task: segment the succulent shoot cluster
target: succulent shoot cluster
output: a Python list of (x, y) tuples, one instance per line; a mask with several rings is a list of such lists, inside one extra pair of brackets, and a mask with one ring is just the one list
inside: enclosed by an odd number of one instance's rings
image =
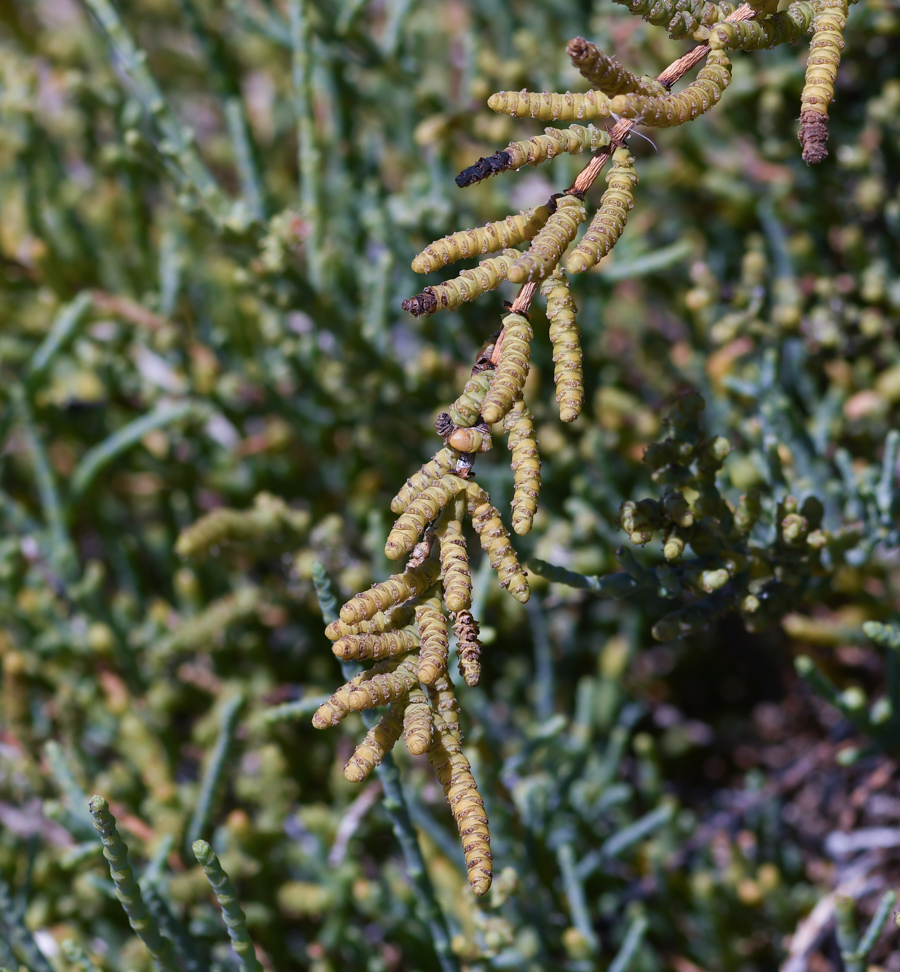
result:
[[(732, 4), (706, 2), (702, 0), (616, 0), (651, 23), (666, 26), (672, 38), (692, 38), (707, 42), (711, 53), (722, 54), (727, 50), (756, 50), (799, 41), (802, 36), (812, 33), (801, 101), (799, 138), (804, 162), (817, 164), (826, 157), (828, 106), (834, 98), (834, 86), (844, 44), (843, 36), (851, 0), (795, 0), (783, 11), (775, 12), (777, 4), (756, 0), (744, 5), (752, 8), (754, 17), (740, 22), (734, 19), (735, 9)], [(644, 116), (644, 123), (649, 125), (668, 124), (650, 119), (660, 117), (659, 106), (648, 108), (648, 114)], [(723, 76), (711, 77), (710, 95), (722, 82)], [(720, 67), (726, 67), (728, 60), (719, 60)], [(611, 109), (621, 115), (620, 105)]]
[(747, 493), (732, 508), (722, 493), (716, 479), (733, 447), (723, 436), (705, 437), (699, 429), (699, 418), (705, 406), (700, 394), (690, 393), (677, 401), (666, 421), (672, 434), (647, 449), (644, 460), (663, 492), (660, 500), (625, 501), (620, 512), (620, 524), (633, 544), (643, 546), (660, 536), (667, 566), (655, 568), (653, 581), (670, 597), (683, 601), (683, 606), (664, 616), (653, 628), (654, 637), (663, 640), (688, 636), (728, 611), (738, 609), (748, 630), (757, 630), (777, 621), (791, 605), (801, 599), (816, 577), (826, 574), (823, 555), (832, 560), (858, 540), (858, 531), (850, 527), (834, 532), (823, 529), (824, 507), (815, 496), (807, 496), (802, 503), (789, 494), (763, 510), (759, 491)]
[[(457, 308), (508, 281), (522, 286), (516, 299), (506, 307), (499, 331), (478, 357), (464, 391), (435, 424), (444, 445), (402, 488), (390, 506), (398, 516), (384, 549), (391, 561), (410, 556), (406, 569), (347, 602), (327, 633), (339, 658), (375, 662), (340, 688), (315, 714), (318, 729), (334, 725), (351, 712), (388, 707), (349, 760), (344, 774), (350, 781), (363, 781), (402, 735), (411, 754), (428, 756), (444, 789), (462, 837), (472, 889), (480, 895), (491, 885), (488, 821), (461, 744), (457, 701), (448, 673), (450, 623), (455, 627), (460, 669), (468, 686), (476, 684), (480, 673), (478, 626), (471, 613), (471, 575), (463, 526), (469, 519), (503, 587), (521, 603), (529, 598), (529, 585), (498, 510), (472, 478), (476, 457), (492, 448), (492, 434), (500, 424), (507, 435), (515, 481), (511, 528), (520, 535), (530, 532), (540, 492), (540, 459), (531, 414), (524, 399), (535, 329), (529, 309), (538, 290), (545, 297), (560, 418), (574, 422), (584, 403), (582, 349), (567, 275), (588, 272), (610, 253), (624, 231), (638, 179), (626, 141), (637, 124), (669, 128), (692, 120), (716, 106), (731, 79), (730, 50), (759, 48), (797, 39), (812, 28), (814, 34), (803, 111), (826, 119), (846, 11), (840, 0), (797, 2), (781, 15), (763, 3), (727, 4), (633, 0), (630, 9), (656, 23), (667, 22), (675, 37), (693, 35), (703, 42), (655, 78), (637, 76), (582, 37), (568, 43), (569, 57), (592, 88), (584, 93), (498, 92), (487, 103), (498, 113), (573, 124), (507, 146), (462, 171), (456, 181), (462, 188), (504, 171), (542, 164), (561, 153), (590, 155), (590, 160), (571, 186), (553, 195), (546, 203), (482, 226), (455, 232), (430, 244), (411, 261), (414, 272), (426, 274), (466, 258), (484, 257), (478, 265), (403, 301), (403, 308), (417, 317)], [(714, 476), (727, 450), (720, 440), (704, 443), (687, 456), (670, 440), (651, 452), (655, 476), (678, 487), (659, 503), (626, 504), (621, 522), (640, 543), (663, 530), (667, 559), (677, 561), (688, 542), (696, 552), (724, 554), (721, 567), (701, 571), (693, 585), (718, 603), (734, 606), (733, 590), (742, 589), (741, 610), (752, 616), (759, 602), (743, 579), (754, 575), (761, 558), (753, 552), (725, 558), (752, 525), (750, 508), (733, 515), (714, 491)], [(789, 511), (786, 499), (781, 544), (793, 550), (801, 573), (816, 569), (816, 511)], [(608, 162), (607, 187), (579, 243), (572, 246), (589, 213), (584, 198)], [(674, 634), (688, 630), (710, 604), (703, 601), (659, 623)], [(813, 162), (824, 156), (824, 135), (804, 121), (804, 158)], [(680, 491), (687, 483), (700, 494), (699, 506), (690, 507)], [(672, 86), (701, 62), (697, 78), (676, 93)], [(605, 118), (616, 122), (606, 131), (589, 123)]]

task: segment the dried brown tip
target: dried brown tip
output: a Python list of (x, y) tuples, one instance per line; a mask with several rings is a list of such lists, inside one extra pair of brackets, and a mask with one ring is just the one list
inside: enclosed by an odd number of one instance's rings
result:
[(434, 424), (435, 430), (439, 436), (446, 438), (454, 431), (456, 427), (447, 412), (442, 412), (437, 417)]
[(437, 310), (437, 301), (430, 287), (423, 292), (408, 298), (401, 303), (401, 308), (416, 317), (428, 316)]
[(469, 610), (458, 611), (455, 618), (454, 628), (458, 641), (457, 651), (460, 671), (469, 687), (474, 687), (480, 681), (481, 667), (480, 660), (481, 650), (479, 625)]
[(436, 538), (435, 534), (432, 530), (428, 530), (421, 541), (414, 547), (408, 563), (408, 567), (413, 567), (421, 565), (430, 555), (434, 545)]
[(822, 112), (812, 110), (808, 110), (801, 113), (798, 137), (802, 147), (802, 158), (808, 164), (820, 164), (828, 155), (826, 144), (829, 134), (827, 125), (828, 115)]
[(589, 42), (584, 38), (579, 36), (570, 40), (567, 45), (567, 53), (573, 62), (578, 62), (584, 59), (589, 49)]
[(488, 157), (483, 157), (473, 164), (465, 169), (456, 176), (456, 183), (461, 188), (467, 187), (506, 170), (511, 167), (511, 158), (509, 152), (505, 150), (501, 150)]
[[(497, 340), (502, 332), (502, 328), (494, 332), (490, 338), (484, 344), (479, 353), (470, 375), (474, 376), (486, 370), (494, 370), (493, 355)], [(503, 303), (504, 309), (511, 305), (510, 301), (504, 300)]]

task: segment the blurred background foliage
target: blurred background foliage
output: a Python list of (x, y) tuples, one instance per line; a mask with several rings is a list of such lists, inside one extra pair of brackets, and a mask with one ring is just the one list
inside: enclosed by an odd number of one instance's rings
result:
[[(147, 902), (187, 969), (236, 969), (210, 888), (189, 849), (205, 837), (232, 878), (265, 969), (401, 971), (439, 967), (374, 781), (357, 790), (339, 772), (360, 733), (356, 721), (319, 735), (307, 717), (341, 675), (322, 633), (311, 568), (323, 561), (342, 599), (389, 573), (382, 552), (391, 494), (439, 446), (431, 422), (459, 392), (481, 343), (497, 328), (504, 288), (453, 316), (407, 319), (398, 303), (419, 288), (408, 259), (433, 238), (541, 202), (570, 183), (580, 163), (572, 157), (460, 191), (453, 182), (459, 169), (541, 126), (490, 114), (483, 102), (495, 89), (583, 90), (564, 43), (582, 33), (640, 73), (654, 74), (687, 48), (608, 2), (426, 0), (132, 0), (117, 14), (105, 0), (0, 1), (0, 652), (0, 928), (3, 968), (143, 970), (153, 966), (118, 904), (86, 806), (95, 791), (110, 801)], [(884, 440), (900, 416), (900, 12), (891, 0), (865, 0), (851, 10), (826, 162), (813, 170), (801, 163), (795, 130), (805, 59), (803, 47), (734, 55), (734, 81), (717, 110), (690, 125), (631, 139), (640, 180), (628, 230), (611, 258), (573, 286), (584, 337), (588, 405), (572, 429), (558, 423), (541, 313), (529, 392), (544, 460), (542, 510), (519, 552), (592, 577), (619, 570), (615, 550), (633, 575), (657, 578), (622, 600), (539, 579), (525, 608), (500, 593), (488, 570), (477, 575), (486, 646), (482, 686), (460, 691), (469, 752), (492, 823), (496, 885), (484, 903), (472, 899), (440, 789), (419, 761), (400, 755), (400, 774), (454, 949), (443, 968), (698, 970), (900, 970), (893, 925), (878, 938), (898, 878), (900, 703), (898, 596), (896, 443)], [(617, 525), (620, 503), (661, 496), (642, 454), (667, 433), (661, 420), (685, 391), (703, 394), (702, 430), (732, 443), (718, 487), (729, 501), (758, 488), (786, 596), (749, 634), (739, 616), (715, 611), (679, 640), (655, 641), (653, 626), (691, 591), (666, 584), (660, 543), (635, 550)], [(824, 528), (844, 538), (795, 584), (778, 522), (791, 498), (820, 500)], [(234, 543), (175, 547), (180, 531), (222, 506), (260, 514)], [(477, 472), (501, 509), (512, 483), (503, 456), (486, 457)], [(863, 948), (856, 939), (881, 904)]]

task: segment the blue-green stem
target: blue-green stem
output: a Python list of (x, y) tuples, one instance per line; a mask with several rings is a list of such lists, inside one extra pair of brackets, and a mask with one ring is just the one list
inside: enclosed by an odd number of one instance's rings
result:
[(179, 120), (167, 102), (160, 88), (148, 67), (146, 53), (138, 48), (112, 3), (107, 0), (83, 0), (106, 33), (134, 87), (134, 91), (145, 110), (154, 120), (163, 137), (160, 149), (163, 154), (172, 158), (198, 195), (212, 220), (221, 229), (228, 228), (240, 233), (247, 228), (247, 223), (221, 189), (197, 151), (194, 136)]
[(565, 842), (557, 849), (557, 857), (572, 923), (580, 934), (590, 955), (595, 956), (599, 950), (600, 943), (592, 924), (583, 885), (575, 863), (575, 850), (571, 842)]
[(228, 59), (219, 38), (208, 30), (193, 0), (179, 0), (184, 13), (211, 70), (213, 79), (223, 99), (225, 120), (231, 141), (235, 163), (241, 186), (241, 196), (252, 218), (261, 223), (265, 218), (264, 196), (256, 149), (254, 145), (241, 93), (238, 73)]
[(92, 302), (89, 291), (82, 291), (75, 299), (61, 308), (54, 320), (49, 331), (29, 362), (26, 371), (29, 388), (34, 388), (46, 374), (56, 354), (74, 338), (86, 318)]
[(19, 963), (14, 954), (11, 947), (1, 933), (0, 935), (0, 972), (14, 972), (18, 969)]
[(175, 916), (163, 896), (159, 886), (142, 878), (141, 884), (148, 910), (158, 923), (164, 935), (172, 942), (176, 959), (183, 972), (207, 972), (207, 967), (198, 951), (197, 943)]
[(312, 82), (314, 66), (313, 43), (307, 0), (289, 0), (290, 30), (292, 53), (292, 70), (295, 110), (298, 126), (298, 165), (300, 176), (300, 192), (302, 213), (310, 227), (305, 249), (307, 254), (309, 277), (314, 289), (319, 290), (323, 283), (324, 257), (324, 209), (322, 203), (322, 161), (317, 139), (317, 128), (313, 111), (314, 88)]
[(835, 901), (835, 934), (844, 964), (844, 972), (863, 972), (863, 962), (855, 958), (859, 942), (855, 919), (855, 900), (848, 896), (838, 896)]
[(607, 281), (626, 280), (655, 273), (688, 258), (694, 250), (695, 243), (691, 240), (682, 240), (630, 260), (623, 260), (619, 263), (602, 263), (596, 274)]
[(622, 945), (609, 967), (608, 972), (628, 972), (641, 946), (648, 927), (648, 921), (645, 915), (639, 914), (634, 918), (629, 927)]
[[(9, 886), (0, 878), (0, 930), (7, 939), (7, 947), (11, 946), (23, 959), (31, 972), (53, 972), (52, 967), (39, 948), (33, 936), (25, 924), (21, 907), (14, 900)], [(11, 963), (13, 971), (18, 969), (18, 962), (14, 961)]]
[(329, 695), (315, 695), (268, 708), (263, 714), (263, 721), (268, 724), (304, 718), (312, 715), (319, 706), (328, 699)]
[(164, 427), (187, 417), (197, 410), (193, 402), (163, 403), (148, 413), (118, 429), (95, 447), (89, 450), (81, 460), (73, 473), (70, 492), (71, 502), (73, 506), (83, 498), (100, 473), (120, 455), (139, 442), (149, 432)]
[(96, 794), (90, 800), (89, 809), (104, 848), (104, 856), (108, 862), (117, 897), (125, 912), (132, 928), (146, 946), (158, 972), (179, 972), (174, 956), (172, 943), (162, 935), (157, 922), (147, 909), (129, 862), (127, 847), (118, 834), (115, 820), (105, 799)]
[(66, 939), (61, 944), (61, 949), (68, 962), (72, 964), (75, 968), (76, 972), (99, 972), (98, 968), (80, 945), (72, 939)]
[(618, 856), (631, 847), (643, 840), (656, 830), (671, 821), (676, 809), (674, 802), (666, 801), (634, 822), (612, 835), (597, 849), (583, 856), (577, 865), (578, 876), (583, 880), (607, 860)]
[(22, 387), (15, 384), (12, 391), (13, 400), (24, 435), (25, 442), (32, 461), (39, 499), (50, 537), (50, 554), (52, 565), (63, 581), (72, 582), (77, 572), (77, 556), (67, 527), (68, 511), (64, 503), (41, 437), (38, 432), (31, 406)]
[(572, 587), (591, 591), (601, 596), (620, 598), (627, 596), (646, 585), (643, 581), (639, 581), (626, 572), (620, 572), (603, 575), (586, 575), (537, 559), (531, 559), (527, 565), (535, 573), (551, 582), (560, 583)]
[(862, 938), (857, 942), (854, 916), (855, 902), (850, 898), (838, 898), (836, 905), (837, 912), (836, 930), (845, 972), (864, 972), (868, 955), (874, 947), (891, 912), (897, 901), (897, 892), (890, 890), (884, 893), (872, 918)]
[(61, 746), (55, 741), (51, 740), (44, 745), (44, 755), (51, 772), (63, 796), (68, 809), (79, 828), (77, 836), (82, 839), (93, 835), (93, 824), (91, 816), (86, 810), (87, 796), (77, 781), (67, 762)]
[(217, 856), (206, 841), (196, 840), (192, 846), (193, 853), (203, 869), (221, 908), (224, 921), (242, 972), (264, 972), (256, 956), (255, 947), (247, 931), (246, 919), (229, 878), (221, 865)]
[(535, 707), (537, 719), (542, 723), (547, 721), (553, 715), (554, 697), (554, 671), (551, 642), (542, 603), (533, 597), (525, 606), (528, 613), (533, 643), (535, 675)]
[(676, 808), (676, 804), (669, 797), (665, 802), (607, 839), (600, 848), (601, 855), (606, 859), (618, 856), (673, 819)]
[(244, 700), (243, 694), (238, 694), (225, 704), (221, 716), (219, 735), (203, 776), (196, 805), (187, 827), (185, 840), (187, 849), (191, 848), (208, 825), (211, 815), (214, 801), (223, 779), (233, 742), (238, 715)]

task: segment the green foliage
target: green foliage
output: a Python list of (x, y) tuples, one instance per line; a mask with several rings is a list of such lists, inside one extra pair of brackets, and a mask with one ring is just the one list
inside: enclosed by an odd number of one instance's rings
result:
[[(814, 171), (800, 160), (794, 128), (804, 86), (807, 41), (755, 50), (803, 34), (806, 6), (734, 29), (720, 27), (729, 3), (630, 4), (650, 25), (606, 5), (401, 3), (139, 0), (126, 4), (12, 0), (0, 5), (0, 664), (0, 967), (108, 972), (236, 968), (221, 916), (253, 968), (332, 970), (662, 969), (895, 968), (897, 947), (884, 927), (893, 874), (877, 854), (829, 858), (827, 835), (888, 826), (900, 732), (897, 547), (900, 392), (898, 12), (888, 3), (864, 0), (845, 19), (815, 3), (836, 80), (828, 159)], [(506, 279), (449, 315), (415, 321), (398, 308), (418, 285), (407, 261), (452, 230), (538, 209), (529, 225), (496, 229), (491, 251), (532, 240), (550, 214), (542, 204), (608, 147), (608, 133), (577, 125), (548, 134), (530, 116), (610, 115), (607, 96), (585, 98), (565, 45), (583, 34), (642, 82), (688, 49), (653, 25), (733, 51), (733, 81), (713, 110), (691, 124), (628, 143), (642, 179), (626, 231), (597, 268), (571, 281), (581, 335), (533, 309), (527, 401), (541, 455), (541, 502), (517, 557), (498, 534), (515, 486), (501, 447), (477, 458), (482, 539), (503, 570), (531, 563), (532, 598), (524, 608), (496, 587), (489, 558), (468, 543), (471, 619), (481, 621), (479, 676), (447, 679), (434, 705), (464, 731), (463, 749), (491, 827), (494, 887), (476, 902), (468, 891), (458, 829), (425, 758), (396, 747), (355, 790), (340, 771), (363, 735), (354, 714), (325, 734), (308, 721), (355, 663), (336, 664), (320, 629), (346, 599), (392, 572), (383, 555), (391, 495), (435, 452), (454, 476), (464, 453), (434, 438), (433, 416), (456, 399), (491, 344), (513, 290)], [(459, 192), (453, 175), (512, 148), (518, 173)], [(450, 419), (475, 432), (489, 381), (477, 376)], [(226, 901), (221, 910), (189, 848), (197, 839)], [(519, 120), (484, 107), (493, 90), (550, 92), (505, 99)], [(561, 427), (550, 383), (556, 354), (565, 416)], [(399, 607), (372, 636), (413, 623)], [(678, 416), (700, 393), (707, 409)], [(432, 705), (410, 691), (418, 718)]]

